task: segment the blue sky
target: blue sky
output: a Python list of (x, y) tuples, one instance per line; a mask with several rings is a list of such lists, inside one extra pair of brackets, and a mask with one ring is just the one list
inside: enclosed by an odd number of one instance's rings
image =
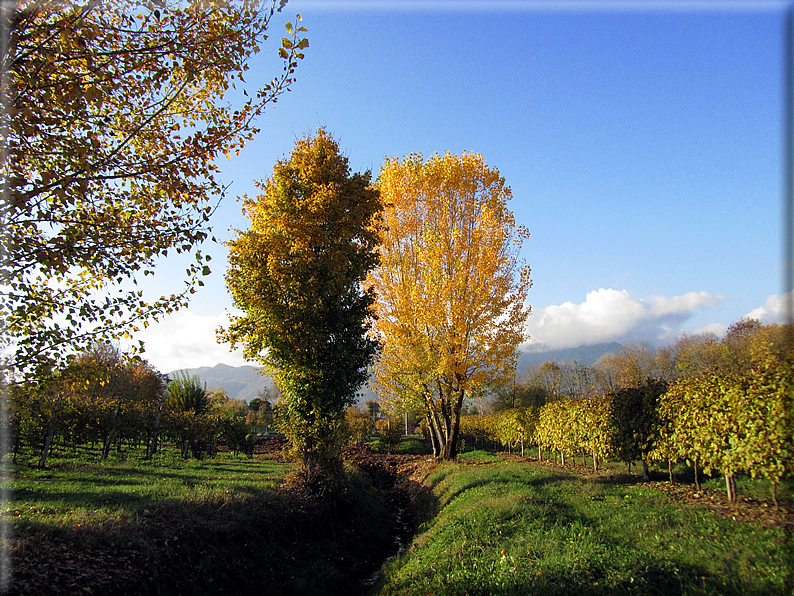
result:
[[(296, 73), (294, 88), (260, 118), (260, 135), (236, 158), (219, 162), (230, 190), (213, 223), (217, 238), (230, 239), (233, 227), (246, 228), (236, 196), (254, 192), (253, 179), (267, 179), (276, 160), (288, 154), (297, 139), (325, 125), (348, 157), (352, 170), (377, 172), (386, 156), (470, 151), (480, 153), (512, 186), (515, 218), (532, 231), (521, 252), (532, 268), (530, 345), (557, 348), (634, 338), (663, 343), (684, 332), (716, 331), (751, 313), (767, 321), (780, 320), (782, 229), (782, 2), (401, 2), (332, 2), (290, 0), (249, 72), (248, 85), (262, 84), (278, 73), (274, 57), (285, 22), (301, 12), (310, 44)], [(186, 310), (142, 332), (149, 359), (163, 371), (218, 363), (243, 364), (241, 357), (214, 343), (213, 330), (232, 306), (224, 287), (225, 249), (207, 244), (202, 250), (213, 255), (213, 273)], [(143, 287), (152, 297), (179, 289), (180, 259), (169, 259)]]

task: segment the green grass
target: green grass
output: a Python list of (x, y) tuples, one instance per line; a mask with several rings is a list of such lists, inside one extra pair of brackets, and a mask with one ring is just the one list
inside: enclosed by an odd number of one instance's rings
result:
[(498, 456), (488, 451), (474, 449), (476, 450), (467, 451), (459, 455), (460, 459), (467, 462), (493, 462), (500, 461)]
[(432, 453), (432, 449), (425, 445), (425, 444), (418, 436), (403, 436), (401, 440), (398, 450), (399, 453), (404, 453), (418, 455), (427, 455)]
[(488, 459), (484, 452), (473, 451), (463, 455), (480, 466), (452, 463), (436, 466), (426, 480), (435, 498), (434, 513), (422, 527), (409, 552), (391, 564), (379, 594), (481, 595), (578, 594), (726, 594), (731, 595), (790, 594), (791, 545), (782, 529), (741, 523), (702, 508), (689, 508), (670, 501), (665, 494), (643, 485), (610, 485), (576, 478), (552, 469)]
[(5, 514), (17, 518), (17, 523), (32, 521), (49, 524), (71, 524), (90, 519), (100, 521), (102, 517), (137, 516), (165, 501), (204, 502), (224, 502), (235, 498), (260, 496), (280, 483), (292, 466), (263, 459), (248, 459), (221, 452), (212, 460), (183, 460), (177, 451), (168, 449), (155, 454), (151, 462), (138, 458), (112, 459), (103, 463), (84, 457), (70, 456), (50, 458), (46, 469), (34, 467), (28, 462), (12, 467), (12, 501), (6, 506)]
[(4, 513), (11, 526), (11, 538), (1, 545), (12, 558), (12, 594), (119, 594), (261, 594), (263, 586), (277, 594), (324, 595), (349, 594), (351, 585), (357, 590), (361, 579), (370, 575), (392, 548), (388, 514), (364, 474), (348, 469), (343, 490), (332, 499), (316, 498), (277, 487), (293, 466), (262, 459), (219, 454), (214, 460), (183, 460), (175, 450), (163, 450), (151, 463), (132, 457), (101, 463), (90, 457), (53, 457), (44, 471), (30, 465), (34, 459), (13, 467), (13, 496)]

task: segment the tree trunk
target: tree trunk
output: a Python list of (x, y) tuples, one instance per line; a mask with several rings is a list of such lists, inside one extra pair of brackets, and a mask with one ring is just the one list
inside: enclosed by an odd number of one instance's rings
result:
[(562, 451), (560, 451), (561, 463), (561, 464), (564, 468), (565, 464), (565, 453)]
[(642, 467), (643, 473), (643, 478), (646, 482), (650, 481), (650, 477), (649, 470), (646, 458), (644, 456), (641, 460)]
[(442, 453), (446, 442), (446, 435), (445, 430), (439, 417), (437, 412), (432, 412), (432, 423), (433, 421), (432, 429), (436, 437), (436, 441), (438, 445), (438, 453), (435, 457), (442, 457)]
[(182, 454), (184, 460), (188, 458), (190, 449), (193, 442), (193, 438), (195, 421), (197, 415), (195, 412), (192, 418), (187, 437), (183, 445), (183, 450)]
[(39, 467), (43, 469), (46, 465), (46, 462), (53, 439), (55, 430), (57, 425), (58, 415), (62, 398), (61, 394), (59, 393), (49, 422), (48, 429), (41, 455), (39, 462)]
[(159, 427), (161, 419), (162, 409), (163, 407), (161, 403), (158, 411), (155, 423), (151, 436), (149, 445), (147, 451), (146, 460), (151, 460), (154, 454), (158, 449), (158, 439)]
[(538, 453), (539, 461), (541, 462), (543, 461), (542, 452), (542, 448), (539, 444), (538, 449)]
[(775, 510), (779, 512), (780, 506), (777, 492), (778, 484), (777, 482), (772, 482), (772, 495), (773, 501), (775, 505)]
[(444, 417), (446, 436), (441, 455), (441, 459), (448, 460), (454, 460), (457, 456), (460, 422), (463, 400), (465, 392), (462, 390), (458, 390), (458, 394), (455, 398), (454, 406), (451, 413), (442, 407), (442, 413)]
[(428, 411), (427, 415), (426, 413), (428, 425), (428, 433), (430, 436), (431, 445), (433, 453), (433, 456), (437, 458), (439, 455), (439, 447), (434, 428), (431, 414)]
[(694, 466), (694, 470), (695, 484), (697, 490), (700, 491), (701, 487), (698, 474), (698, 458), (695, 458), (693, 462)]
[(218, 428), (220, 420), (220, 416), (217, 415), (213, 433), (213, 438), (211, 448), (211, 458), (214, 458), (217, 448), (217, 444)]
[(669, 480), (670, 483), (675, 483), (673, 471), (673, 467), (672, 460), (668, 460), (668, 464)]
[(726, 485), (726, 489), (729, 502), (736, 502), (736, 491), (734, 475), (732, 474), (725, 474)]
[(448, 460), (454, 460), (457, 455), (458, 426), (455, 421), (451, 421), (451, 428), (447, 436), (446, 441), (443, 446), (441, 455), (441, 459)]
[(316, 460), (316, 454), (313, 448), (313, 442), (312, 437), (307, 437), (304, 439), (303, 458), (303, 477), (305, 485), (311, 490), (315, 490), (318, 477), (318, 463)]
[(57, 423), (58, 413), (56, 409), (52, 415), (48, 426), (48, 430), (40, 458), (38, 467), (43, 468), (46, 466), (46, 462), (52, 442), (56, 425)]
[(102, 451), (101, 461), (106, 461), (108, 457), (113, 437), (115, 433), (116, 427), (116, 423), (118, 414), (120, 407), (120, 400), (116, 406), (112, 420), (111, 429), (106, 438), (103, 447), (103, 453)]
[(598, 473), (598, 457), (596, 452), (592, 452), (594, 453), (592, 454), (593, 460), (594, 472)]

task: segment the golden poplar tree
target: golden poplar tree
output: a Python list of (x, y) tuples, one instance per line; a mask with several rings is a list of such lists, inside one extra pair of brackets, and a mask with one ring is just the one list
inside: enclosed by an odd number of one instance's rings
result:
[(385, 345), (376, 369), (377, 383), (384, 401), (394, 406), (421, 409), (426, 413), (436, 455), (446, 459), (455, 458), (462, 404), (466, 393), (512, 372), (516, 359), (516, 347), (527, 338), (525, 323), (530, 310), (524, 303), (530, 285), (530, 268), (519, 261), (518, 254), (523, 239), (529, 237), (526, 228), (517, 225), (507, 205), (512, 193), (497, 170), (488, 167), (481, 155), (470, 153), (455, 155), (448, 153), (425, 160), (416, 153), (401, 160), (394, 158), (383, 164), (378, 183), (385, 208), (379, 267), (369, 278), (378, 295), (377, 328)]
[(351, 175), (348, 163), (329, 134), (320, 129), (316, 136), (300, 140), (287, 160), (277, 162), (272, 177), (259, 186), (264, 192), (254, 199), (245, 199), (244, 207), (252, 226), (229, 242), (229, 269), (225, 278), (235, 306), (246, 312), (244, 316), (232, 318), (230, 327), (219, 335), (234, 345), (243, 344), (245, 357), (274, 367), (279, 388), (283, 393), (284, 428), (303, 464), (302, 473), (307, 487), (320, 490), (333, 484), (341, 473), (340, 443), (346, 406), (353, 404), (356, 392), (364, 382), (378, 343), (368, 334), (375, 295), (361, 286), (368, 273), (377, 263), (378, 224), (381, 207), (377, 190), (371, 187), (369, 172)]

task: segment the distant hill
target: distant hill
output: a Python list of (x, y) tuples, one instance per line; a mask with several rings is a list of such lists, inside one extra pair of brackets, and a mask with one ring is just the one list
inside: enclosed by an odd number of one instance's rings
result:
[[(236, 367), (223, 364), (218, 364), (213, 367), (203, 367), (181, 370), (191, 375), (196, 374), (210, 389), (219, 388), (225, 391), (230, 398), (241, 399), (247, 402), (257, 397), (262, 389), (266, 387), (270, 388), (274, 385), (274, 381), (271, 377), (256, 373), (256, 367), (247, 365)], [(173, 371), (170, 375), (181, 371)]]
[[(175, 372), (185, 372), (190, 375), (196, 374), (209, 389), (219, 388), (225, 391), (230, 398), (239, 399), (248, 402), (258, 396), (263, 388), (274, 388), (275, 382), (271, 377), (256, 373), (257, 367), (247, 365), (236, 367), (223, 364), (218, 364), (213, 367), (204, 367), (185, 369), (169, 373), (172, 377)], [(366, 384), (359, 392), (359, 402), (378, 398)]]
[(554, 361), (558, 362), (575, 361), (580, 364), (588, 366), (593, 365), (604, 353), (615, 353), (622, 347), (620, 343), (613, 342), (609, 343), (604, 343), (588, 345), (584, 345), (574, 348), (550, 351), (534, 352), (524, 352), (519, 356), (517, 369), (519, 377), (525, 375), (528, 368), (533, 365), (540, 364), (547, 361)]
[[(256, 372), (256, 367), (248, 365), (236, 367), (223, 364), (218, 364), (213, 367), (201, 367), (181, 370), (189, 374), (195, 374), (210, 388), (219, 388), (225, 391), (229, 397), (243, 400), (247, 402), (257, 397), (263, 388), (272, 388), (276, 384), (272, 378)], [(574, 361), (584, 365), (593, 365), (602, 354), (618, 352), (622, 344), (613, 343), (596, 344), (561, 350), (534, 352), (524, 352), (519, 356), (517, 372), (519, 377), (524, 377), (529, 367), (550, 360), (559, 362)], [(365, 385), (359, 392), (359, 404), (371, 399), (377, 399), (377, 396), (370, 387)], [(171, 375), (178, 371), (172, 371)]]

